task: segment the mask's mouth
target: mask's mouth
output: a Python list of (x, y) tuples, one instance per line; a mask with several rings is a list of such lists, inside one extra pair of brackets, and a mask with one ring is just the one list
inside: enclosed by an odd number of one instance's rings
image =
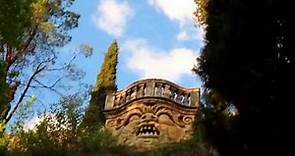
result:
[(160, 133), (157, 129), (154, 124), (143, 124), (145, 125), (141, 125), (138, 130), (137, 132), (137, 136), (140, 137), (158, 137)]

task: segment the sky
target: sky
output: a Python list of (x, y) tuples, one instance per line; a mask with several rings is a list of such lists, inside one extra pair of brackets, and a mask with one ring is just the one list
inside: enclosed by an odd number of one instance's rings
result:
[(119, 89), (125, 88), (129, 84), (137, 80), (147, 78), (162, 78), (186, 87), (200, 87), (201, 83), (197, 76), (193, 74), (191, 70), (196, 62), (202, 43), (203, 32), (195, 24), (193, 13), (196, 7), (194, 0), (98, 0), (88, 0), (90, 1), (77, 0), (72, 9), (81, 15), (79, 26), (72, 33), (73, 38), (71, 43), (67, 45), (64, 49), (70, 49), (80, 44), (90, 44), (94, 49), (92, 57), (85, 60), (78, 60), (77, 65), (86, 72), (85, 81), (90, 84), (95, 84), (96, 76), (103, 61), (105, 52), (112, 41), (117, 40), (119, 47), (119, 63), (117, 69), (117, 84)]
[[(78, 28), (71, 31), (72, 37), (72, 41), (62, 49), (60, 49), (62, 61), (69, 61), (81, 43), (93, 46), (93, 53), (91, 57), (78, 57), (74, 62), (76, 66), (85, 72), (85, 76), (82, 80), (85, 84), (95, 85), (96, 78), (104, 58), (104, 54), (111, 43), (116, 40), (119, 46), (119, 53), (117, 71), (117, 81), (118, 89), (123, 89), (133, 82), (141, 79), (150, 78), (160, 78), (168, 80), (185, 87), (201, 87), (201, 81), (191, 70), (196, 64), (196, 59), (199, 55), (200, 48), (202, 47), (203, 31), (195, 24), (193, 13), (196, 8), (194, 0), (87, 0), (76, 0), (71, 9), (81, 15)], [(43, 110), (44, 104), (53, 103), (58, 100), (58, 96), (54, 93), (38, 91), (40, 92), (32, 91), (32, 94), (37, 96), (38, 104), (34, 107), (39, 107)], [(24, 127), (30, 130), (40, 120), (37, 116), (33, 116)], [(70, 94), (65, 91), (64, 94)]]

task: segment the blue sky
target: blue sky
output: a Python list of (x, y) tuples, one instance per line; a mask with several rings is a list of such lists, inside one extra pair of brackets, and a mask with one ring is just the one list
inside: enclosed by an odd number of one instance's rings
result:
[[(87, 44), (93, 47), (93, 54), (90, 58), (78, 57), (75, 61), (76, 66), (85, 72), (85, 76), (82, 80), (83, 83), (94, 85), (96, 80), (97, 74), (103, 61), (105, 52), (113, 40), (117, 40), (119, 45), (119, 63), (117, 69), (117, 84), (119, 89), (126, 87), (131, 83), (137, 80), (147, 78), (162, 78), (176, 83), (185, 87), (201, 87), (201, 83), (199, 79), (191, 70), (196, 62), (202, 44), (203, 32), (195, 24), (193, 13), (196, 7), (193, 0), (87, 0), (77, 0), (71, 9), (81, 15), (79, 26), (71, 32), (72, 36), (72, 41), (60, 50), (60, 61), (68, 61), (73, 55), (81, 44)], [(48, 108), (47, 104), (56, 102), (59, 98), (57, 94), (47, 91), (41, 91), (31, 90), (29, 94), (37, 96), (37, 104), (33, 107), (41, 109)], [(26, 125), (28, 129), (33, 127), (39, 120), (37, 116), (32, 116)], [(78, 88), (76, 83), (72, 83), (75, 87), (63, 90), (63, 94), (68, 95)], [(49, 78), (56, 79), (52, 74)]]
[(199, 50), (202, 44), (202, 33), (199, 28), (195, 25), (193, 18), (193, 13), (195, 6), (193, 0), (99, 0), (93, 0), (89, 1), (77, 0), (72, 9), (76, 11), (81, 15), (79, 27), (73, 31), (73, 41), (64, 49), (70, 49), (80, 44), (90, 44), (94, 49), (92, 57), (86, 60), (79, 60), (76, 64), (86, 72), (85, 82), (91, 84), (95, 84), (96, 75), (99, 70), (104, 56), (104, 52), (115, 38), (120, 46), (117, 83), (119, 88), (125, 87), (133, 81), (144, 78), (163, 78), (187, 87), (196, 87), (200, 86), (200, 80), (189, 70), (192, 68), (196, 58), (199, 54)]

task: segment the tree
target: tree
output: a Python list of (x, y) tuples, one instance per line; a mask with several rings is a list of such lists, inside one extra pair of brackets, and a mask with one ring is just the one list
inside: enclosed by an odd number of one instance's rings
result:
[(67, 155), (75, 153), (79, 147), (79, 140), (82, 135), (78, 128), (78, 125), (81, 121), (83, 115), (82, 106), (84, 99), (82, 98), (84, 93), (78, 93), (61, 97), (58, 103), (50, 104), (50, 111), (41, 113), (40, 115), (36, 116), (38, 123), (31, 128), (25, 127), (25, 121), (23, 117), (18, 120), (20, 122), (15, 125), (14, 129), (10, 135), (7, 135), (7, 138), (11, 137), (8, 144), (9, 150), (7, 153), (10, 155)]
[(31, 26), (31, 20), (30, 18), (32, 14), (32, 10), (30, 6), (33, 2), (31, 0), (19, 1), (20, 0), (14, 1), (9, 1), (5, 0), (0, 2), (0, 42), (1, 46), (0, 50), (1, 54), (0, 65), (0, 117), (1, 121), (7, 114), (10, 108), (9, 102), (12, 97), (11, 91), (13, 92), (15, 86), (11, 86), (6, 82), (7, 70), (7, 65), (8, 65), (6, 61), (4, 61), (4, 57), (5, 57), (3, 52), (6, 44), (13, 45), (17, 45), (21, 40), (19, 36), (27, 29)]
[[(0, 2), (0, 18), (1, 22), (0, 27), (0, 81), (1, 88), (0, 105), (0, 120), (8, 122), (26, 97), (28, 91), (32, 86), (53, 89), (57, 82), (61, 80), (60, 78), (50, 84), (46, 84), (36, 77), (42, 73), (44, 74), (50, 71), (56, 71), (57, 68), (51, 70), (50, 66), (54, 66), (56, 62), (58, 53), (57, 48), (62, 47), (68, 43), (71, 39), (68, 31), (78, 26), (79, 15), (67, 9), (73, 4), (74, 0), (16, 0), (14, 1), (4, 0)], [(69, 66), (65, 66), (60, 69), (65, 69)]]
[(118, 51), (119, 49), (116, 41), (114, 41), (110, 46), (107, 51), (105, 55), (104, 61), (101, 67), (100, 72), (97, 77), (96, 84), (91, 94), (91, 99), (81, 126), (91, 128), (89, 129), (96, 128), (100, 125), (104, 123), (105, 118), (104, 120), (103, 110), (107, 93), (117, 90), (116, 79), (116, 68), (118, 61)]
[(197, 5), (197, 9), (194, 13), (194, 14), (196, 18), (197, 23), (200, 25), (206, 25), (207, 13), (206, 9), (208, 2), (208, 0), (194, 0)]
[(195, 68), (196, 73), (200, 76), (204, 84), (206, 91), (212, 91), (220, 93), (225, 100), (235, 105), (239, 112), (234, 126), (229, 129), (221, 126), (215, 138), (214, 142), (222, 155), (267, 155), (266, 153), (273, 155), (284, 155), (285, 150), (288, 146), (284, 142), (284, 138), (288, 137), (292, 134), (288, 128), (291, 113), (289, 108), (295, 101), (289, 88), (294, 88), (294, 76), (289, 74), (293, 69), (294, 55), (291, 54), (295, 49), (293, 45), (295, 38), (294, 23), (292, 17), (292, 6), (290, 2), (275, 0), (252, 1), (246, 0), (224, 1), (212, 0), (208, 0), (207, 4), (202, 9), (206, 11), (207, 15), (205, 19), (206, 27), (205, 45), (198, 60), (198, 68)]

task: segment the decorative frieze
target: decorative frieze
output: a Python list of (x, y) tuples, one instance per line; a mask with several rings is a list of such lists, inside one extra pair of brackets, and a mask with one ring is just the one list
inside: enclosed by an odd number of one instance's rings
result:
[(156, 147), (157, 144), (177, 142), (183, 139), (186, 139), (190, 137), (192, 132), (192, 124), (195, 119), (196, 114), (198, 110), (200, 91), (198, 88), (184, 88), (166, 80), (158, 79), (147, 79), (134, 82), (125, 89), (116, 92), (110, 93), (107, 95), (104, 113), (106, 118), (106, 128), (110, 130), (113, 134), (119, 138), (120, 143), (126, 144), (140, 148), (149, 148)]

